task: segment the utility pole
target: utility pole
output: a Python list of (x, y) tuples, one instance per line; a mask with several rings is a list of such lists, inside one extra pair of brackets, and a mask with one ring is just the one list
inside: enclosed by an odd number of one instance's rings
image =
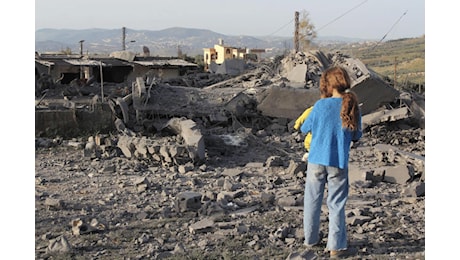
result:
[(395, 55), (394, 70), (394, 86), (393, 86), (396, 90), (396, 68), (397, 62), (397, 58)]
[(294, 40), (295, 52), (296, 54), (299, 50), (299, 13), (297, 10), (295, 13), (295, 27)]
[(83, 56), (83, 44), (84, 40), (81, 40), (79, 41), (80, 45), (80, 55)]
[[(83, 44), (84, 40), (81, 40), (79, 41), (80, 45), (80, 58), (84, 57), (83, 56)], [(80, 64), (80, 79), (83, 79), (84, 77), (83, 68)]]
[(123, 51), (126, 50), (126, 46), (125, 42), (126, 38), (126, 27), (122, 27), (122, 49)]

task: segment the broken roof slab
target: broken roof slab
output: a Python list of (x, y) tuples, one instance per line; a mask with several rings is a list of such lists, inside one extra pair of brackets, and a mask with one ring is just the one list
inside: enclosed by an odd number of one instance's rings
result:
[(139, 61), (133, 61), (133, 63), (138, 64), (144, 66), (168, 66), (187, 67), (198, 67), (198, 65), (193, 63), (191, 63), (181, 59), (163, 59), (159, 60), (155, 60)]
[(266, 89), (264, 95), (267, 95), (259, 103), (257, 109), (261, 111), (263, 115), (267, 116), (276, 117), (286, 118), (291, 119), (296, 119), (307, 108), (311, 106), (319, 99), (320, 95), (319, 89), (310, 89), (286, 87), (271, 87), (273, 88)]
[(372, 112), (385, 104), (395, 101), (400, 95), (399, 91), (390, 86), (379, 77), (372, 71), (368, 70), (366, 66), (360, 61), (356, 59), (346, 58), (340, 65), (348, 71), (351, 79), (351, 89), (357, 94), (362, 114), (364, 115)]

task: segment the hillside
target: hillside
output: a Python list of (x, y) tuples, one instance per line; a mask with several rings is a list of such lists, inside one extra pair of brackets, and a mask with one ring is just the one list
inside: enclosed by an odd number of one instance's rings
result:
[[(243, 35), (226, 35), (209, 30), (189, 28), (174, 27), (161, 30), (135, 30), (126, 28), (126, 36), (125, 41), (127, 50), (138, 53), (142, 53), (144, 46), (148, 47), (152, 55), (157, 56), (176, 56), (180, 47), (181, 52), (191, 57), (203, 54), (203, 48), (208, 48), (212, 47), (222, 39), (225, 45), (240, 48), (249, 48), (266, 49), (267, 53), (263, 57), (272, 57), (283, 53), (293, 47), (293, 37), (267, 36), (258, 37)], [(38, 52), (64, 52), (80, 53), (80, 41), (84, 39), (83, 48), (83, 53), (91, 53), (103, 54), (122, 50), (123, 46), (122, 41), (122, 28), (118, 29), (100, 29), (95, 28), (91, 29), (74, 30), (68, 29), (40, 29), (35, 32), (35, 50)], [(334, 42), (339, 42), (343, 44), (353, 42), (364, 41), (360, 39), (342, 37), (326, 38), (316, 38), (318, 44)]]
[[(218, 43), (220, 39), (224, 40), (224, 44), (229, 46), (253, 48), (263, 48), (270, 49), (277, 52), (284, 50), (286, 41), (291, 41), (289, 37), (276, 37), (260, 39), (255, 37), (242, 35), (238, 36), (225, 35), (208, 30), (187, 28), (175, 27), (157, 31), (149, 30), (140, 30), (126, 29), (125, 45), (126, 49), (136, 53), (142, 53), (143, 46), (148, 47), (152, 55), (157, 56), (176, 56), (180, 47), (181, 52), (192, 57), (203, 54), (203, 48), (209, 48)], [(49, 52), (70, 51), (74, 53), (80, 52), (80, 40), (84, 40), (83, 47), (83, 53), (92, 53), (105, 54), (116, 51), (120, 51), (123, 47), (122, 40), (122, 28), (118, 29), (86, 29), (80, 30), (58, 29), (40, 29), (35, 32), (35, 50), (39, 52)]]

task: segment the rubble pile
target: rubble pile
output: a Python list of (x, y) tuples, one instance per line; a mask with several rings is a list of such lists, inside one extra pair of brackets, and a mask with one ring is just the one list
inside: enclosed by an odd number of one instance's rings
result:
[[(302, 159), (304, 135), (292, 129), (294, 120), (307, 107), (320, 98), (317, 86), (322, 69), (337, 61), (353, 71), (353, 89), (364, 97), (362, 102), (366, 112), (363, 116), (364, 137), (350, 150), (350, 195), (346, 211), (350, 245), (359, 249), (356, 259), (423, 259), (425, 250), (425, 162), (424, 99), (418, 94), (400, 93), (380, 81), (357, 61), (337, 54), (325, 54), (318, 52), (291, 54), (273, 64), (262, 64), (244, 74), (228, 78), (215, 75), (223, 81), (212, 81), (213, 75), (201, 75), (193, 80), (189, 74), (179, 85), (157, 79), (136, 78), (125, 93), (114, 94), (108, 90), (102, 98), (99, 90), (91, 95), (78, 94), (75, 98), (67, 97), (76, 104), (65, 110), (89, 109), (92, 103), (85, 103), (81, 98), (96, 100), (94, 111), (102, 108), (98, 105), (103, 101), (108, 105), (113, 129), (109, 132), (91, 132), (69, 137), (61, 135), (50, 136), (51, 131), (40, 131), (36, 138), (35, 209), (36, 259), (78, 258), (93, 259), (291, 259), (327, 259), (328, 254), (323, 250), (327, 240), (327, 207), (324, 200), (322, 209), (321, 230), (325, 235), (318, 249), (307, 250), (303, 245), (303, 194), (306, 164)], [(51, 91), (39, 101), (38, 110), (56, 103), (62, 93), (52, 98)], [(118, 86), (111, 89), (126, 89)]]

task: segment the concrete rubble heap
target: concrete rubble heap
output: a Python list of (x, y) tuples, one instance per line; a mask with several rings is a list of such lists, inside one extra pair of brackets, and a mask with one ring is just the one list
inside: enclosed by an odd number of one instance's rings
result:
[[(282, 259), (323, 259), (328, 254), (320, 250), (304, 250), (302, 225), (303, 193), (306, 163), (302, 161), (304, 135), (292, 129), (295, 119), (319, 98), (318, 82), (323, 70), (333, 64), (343, 65), (352, 74), (352, 89), (359, 97), (363, 115), (364, 137), (350, 152), (350, 197), (346, 211), (350, 244), (359, 248), (359, 259), (376, 259), (382, 257), (424, 259), (425, 136), (424, 125), (424, 98), (422, 94), (401, 92), (388, 85), (358, 60), (339, 54), (313, 51), (308, 53), (292, 53), (269, 63), (261, 63), (245, 73), (230, 77), (214, 74), (197, 73), (195, 78), (190, 74), (180, 79), (137, 77), (133, 82), (106, 86), (103, 95), (97, 82), (87, 86), (62, 86), (40, 83), (36, 104), (36, 259), (49, 259), (58, 256), (106, 259), (114, 259), (122, 256), (132, 259), (176, 259), (188, 257), (192, 259), (241, 258)], [(322, 217), (321, 230), (327, 233), (327, 217)], [(324, 200), (322, 215), (327, 216), (328, 210)], [(45, 84), (49, 90), (42, 94)]]

